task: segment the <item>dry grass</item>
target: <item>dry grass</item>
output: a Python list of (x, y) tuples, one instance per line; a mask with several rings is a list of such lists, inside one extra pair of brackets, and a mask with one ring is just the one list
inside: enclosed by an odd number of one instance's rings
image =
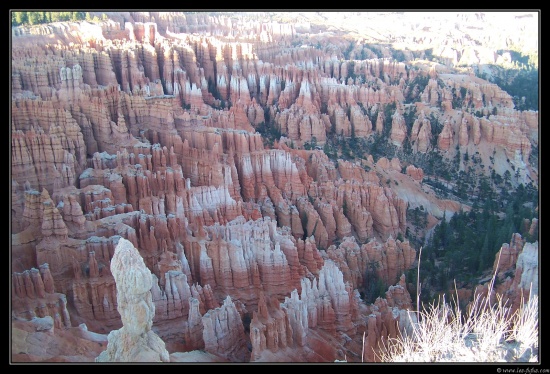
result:
[[(462, 313), (455, 284), (456, 299), (453, 306), (446, 302), (444, 295), (434, 302), (420, 309), (419, 299), (421, 284), (417, 282), (417, 311), (408, 311), (408, 320), (404, 321), (398, 331), (399, 337), (381, 342), (375, 355), (376, 362), (539, 362), (538, 353), (539, 330), (538, 317), (538, 296), (529, 289), (529, 299), (525, 302), (522, 291), (520, 305), (513, 313), (510, 305), (498, 294), (492, 294), (497, 274), (495, 272), (489, 284), (487, 294), (477, 293), (474, 299), (468, 306), (466, 314)], [(365, 335), (363, 335), (363, 355), (365, 348)], [(418, 264), (418, 276), (421, 271)], [(500, 251), (497, 266), (500, 261)]]
[[(529, 294), (531, 298), (513, 313), (507, 303), (497, 294), (495, 303), (491, 303), (488, 297), (478, 295), (471, 304), (466, 315), (460, 311), (458, 300), (453, 304), (457, 305), (453, 308), (445, 301), (444, 297), (429, 305), (420, 312), (420, 321), (412, 323), (409, 331), (403, 331), (398, 338), (389, 341), (381, 347), (378, 357), (381, 362), (538, 362), (538, 296)], [(491, 295), (494, 278), (489, 287), (488, 295)]]

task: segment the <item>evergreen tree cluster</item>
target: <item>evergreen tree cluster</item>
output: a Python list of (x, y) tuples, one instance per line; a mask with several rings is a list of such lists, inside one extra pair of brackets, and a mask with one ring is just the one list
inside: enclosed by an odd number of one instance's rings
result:
[[(11, 18), (12, 26), (45, 24), (46, 23), (68, 21), (79, 21), (83, 20), (90, 21), (100, 21), (99, 17), (96, 16), (92, 17), (89, 12), (67, 11), (13, 11), (11, 14)], [(102, 20), (108, 19), (106, 14), (102, 12)]]
[[(461, 211), (456, 213), (447, 221), (444, 216), (440, 224), (435, 227), (428, 244), (424, 246), (421, 262), (421, 282), (424, 288), (429, 288), (433, 291), (442, 292), (448, 292), (454, 281), (467, 283), (480, 276), (485, 271), (492, 268), (497, 253), (504, 243), (510, 243), (513, 233), (518, 233), (528, 241), (534, 241), (538, 239), (538, 233), (529, 234), (529, 225), (523, 224), (526, 220), (530, 222), (533, 218), (538, 218), (536, 191), (520, 186), (512, 201), (507, 204), (505, 214), (494, 209), (501, 205), (497, 202), (486, 200), (483, 207), (479, 208), (474, 204), (473, 208), (468, 212)], [(423, 301), (430, 301), (426, 291)]]

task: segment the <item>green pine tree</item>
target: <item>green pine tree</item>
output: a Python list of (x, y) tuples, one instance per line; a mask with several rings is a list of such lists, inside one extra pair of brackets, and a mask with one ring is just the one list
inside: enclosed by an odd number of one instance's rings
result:
[(488, 235), (485, 235), (485, 238), (480, 252), (479, 259), (478, 271), (481, 272), (485, 270), (485, 268), (489, 263), (489, 259), (490, 255), (489, 250), (489, 246)]

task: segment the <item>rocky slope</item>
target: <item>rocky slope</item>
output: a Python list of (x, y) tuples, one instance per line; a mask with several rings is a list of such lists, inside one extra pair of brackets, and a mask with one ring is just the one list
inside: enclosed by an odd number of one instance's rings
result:
[[(538, 168), (531, 162), (538, 146), (538, 111), (517, 111), (509, 93), (467, 71), (427, 60), (401, 62), (338, 44), (339, 30), (327, 31), (312, 19), (286, 24), (279, 15), (239, 14), (209, 13), (107, 12), (107, 21), (60, 22), (12, 28), (11, 113), (11, 198), (12, 358), (15, 362), (48, 361), (134, 360), (136, 356), (114, 344), (115, 339), (130, 341), (126, 319), (120, 312), (122, 279), (117, 274), (132, 272), (115, 257), (120, 244), (137, 251), (147, 283), (140, 290), (151, 316), (141, 328), (156, 342), (147, 361), (210, 360), (224, 362), (318, 362), (376, 360), (372, 347), (397, 333), (397, 324), (413, 306), (404, 274), (416, 264), (418, 246), (408, 240), (407, 210), (420, 206), (431, 216), (426, 231), (446, 216), (471, 208), (467, 201), (439, 196), (425, 180), (424, 164), (397, 157), (407, 151), (421, 156), (437, 151), (447, 160), (475, 154), (481, 166), (462, 162), (460, 170), (513, 175), (510, 183), (538, 185)], [(384, 134), (395, 151), (383, 158), (376, 153), (351, 158), (341, 142), (356, 141), (352, 154)], [(48, 350), (31, 347), (29, 335), (34, 334), (57, 348)], [(380, 283), (378, 295), (368, 295), (366, 284), (374, 280)], [(85, 341), (81, 352), (64, 342)], [(520, 267), (533, 269), (526, 254)], [(507, 267), (517, 262), (509, 256)], [(509, 289), (520, 287), (510, 280)]]

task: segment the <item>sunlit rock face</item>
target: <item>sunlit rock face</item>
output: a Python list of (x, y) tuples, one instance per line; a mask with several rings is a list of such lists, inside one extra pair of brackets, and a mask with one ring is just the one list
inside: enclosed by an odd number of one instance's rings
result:
[(117, 309), (120, 313), (123, 325), (121, 329), (111, 331), (108, 336), (108, 348), (97, 357), (96, 362), (169, 362), (169, 353), (165, 348), (165, 344), (159, 336), (152, 331), (152, 324), (155, 311), (151, 290), (153, 277), (136, 248), (128, 241), (121, 238), (115, 250), (111, 264), (111, 272), (114, 276), (117, 288)]

